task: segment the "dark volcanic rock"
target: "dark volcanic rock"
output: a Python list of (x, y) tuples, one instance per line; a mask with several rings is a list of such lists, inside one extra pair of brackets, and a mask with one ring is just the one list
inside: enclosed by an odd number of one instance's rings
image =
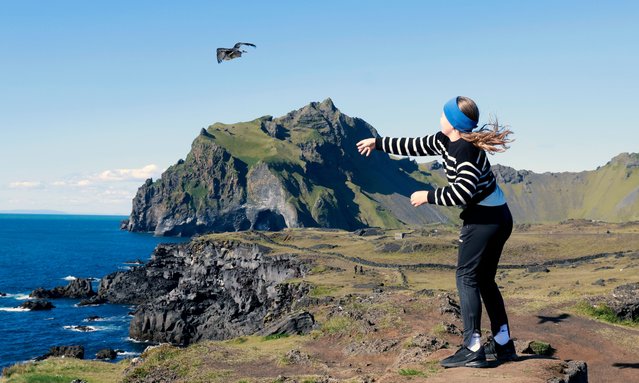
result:
[(618, 286), (614, 289), (610, 295), (606, 296), (595, 296), (587, 298), (586, 300), (592, 307), (597, 308), (608, 307), (620, 320), (639, 321), (639, 283), (636, 282)]
[(99, 350), (96, 354), (96, 359), (115, 359), (117, 356), (117, 351), (116, 351), (112, 349), (101, 349), (103, 350)]
[(264, 329), (266, 320), (276, 324), (284, 317), (287, 322), (280, 330), (297, 332), (306, 331), (314, 322), (310, 313), (289, 317), (285, 316), (302, 305), (310, 287), (304, 283), (286, 284), (285, 279), (302, 277), (309, 267), (290, 255), (282, 254), (273, 256), (261, 254), (257, 245), (226, 241), (213, 242), (199, 239), (183, 244), (159, 244), (151, 259), (145, 266), (122, 272), (117, 272), (102, 278), (99, 295), (114, 303), (139, 304), (130, 325), (130, 336), (135, 339), (185, 345), (203, 339), (224, 339), (255, 333)]
[(354, 231), (353, 234), (357, 235), (358, 236), (376, 236), (383, 235), (385, 231), (379, 228), (362, 228), (364, 229), (359, 229)]
[(542, 265), (533, 265), (526, 268), (526, 272), (531, 273), (539, 273), (544, 272), (546, 273), (550, 271), (546, 266)]
[(78, 306), (84, 306), (97, 305), (107, 303), (107, 300), (103, 297), (101, 297), (97, 295), (94, 296), (88, 299), (84, 299), (80, 301), (77, 305)]
[(456, 319), (461, 319), (461, 310), (458, 302), (454, 299), (452, 295), (447, 293), (443, 293), (438, 296), (440, 303), (440, 311), (442, 314), (449, 313)]
[(34, 359), (37, 361), (45, 359), (49, 357), (67, 357), (80, 359), (84, 359), (84, 347), (80, 345), (74, 345), (70, 346), (55, 346), (51, 347), (49, 352), (46, 354)]
[(561, 376), (557, 377), (550, 378), (546, 383), (588, 383), (588, 379), (587, 366), (586, 362), (582, 361), (563, 361), (559, 367), (560, 371), (558, 371)]
[(96, 328), (90, 326), (82, 325), (75, 325), (71, 326), (66, 326), (64, 327), (73, 330), (83, 332), (91, 332), (96, 331)]
[(184, 256), (174, 256), (175, 245), (165, 244), (159, 244), (154, 251), (152, 259), (143, 267), (136, 267), (124, 272), (115, 272), (102, 278), (99, 286), (98, 297), (105, 299), (110, 303), (141, 304), (151, 301), (170, 292), (177, 287), (183, 271), (187, 269)]
[(34, 301), (26, 301), (19, 306), (21, 308), (28, 309), (34, 311), (46, 310), (50, 310), (55, 307), (51, 302), (44, 300), (36, 300)]
[(295, 334), (299, 335), (308, 334), (313, 328), (315, 324), (314, 316), (310, 313), (305, 311), (300, 313), (287, 315), (259, 332), (259, 334), (264, 336), (282, 334)]
[(497, 181), (500, 183), (506, 183), (515, 184), (524, 182), (525, 179), (532, 174), (530, 171), (524, 170), (518, 170), (502, 165), (496, 164), (492, 166), (493, 172)]
[(271, 116), (262, 119), (260, 129), (272, 137), (281, 140), (286, 138), (290, 136), (289, 131), (277, 122), (273, 121)]
[(42, 288), (38, 288), (29, 295), (34, 298), (52, 299), (61, 298), (88, 298), (94, 296), (96, 293), (92, 290), (91, 279), (87, 278), (79, 278), (69, 282), (68, 286), (58, 286), (51, 290), (47, 290)]

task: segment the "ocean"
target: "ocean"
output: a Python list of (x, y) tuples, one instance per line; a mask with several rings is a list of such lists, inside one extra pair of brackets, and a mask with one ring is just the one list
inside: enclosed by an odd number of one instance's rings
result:
[[(93, 287), (96, 292), (101, 277), (119, 270), (126, 270), (130, 261), (140, 260), (146, 262), (157, 244), (164, 242), (185, 242), (188, 238), (155, 237), (151, 234), (132, 233), (118, 229), (123, 216), (57, 215), (0, 214), (0, 292), (7, 295), (0, 298), (0, 369), (47, 353), (52, 345), (83, 345), (85, 350), (85, 359), (94, 359), (98, 350), (106, 348), (122, 350), (115, 361), (140, 354), (149, 344), (135, 342), (127, 336), (133, 306), (108, 304), (84, 307), (75, 306), (81, 299), (50, 299), (55, 307), (49, 311), (25, 311), (15, 308), (27, 299), (30, 292), (39, 287), (50, 289), (57, 286), (65, 286), (74, 278), (94, 278)], [(90, 326), (95, 330), (88, 332), (76, 331), (73, 326)], [(86, 321), (91, 315), (103, 318), (98, 321)]]

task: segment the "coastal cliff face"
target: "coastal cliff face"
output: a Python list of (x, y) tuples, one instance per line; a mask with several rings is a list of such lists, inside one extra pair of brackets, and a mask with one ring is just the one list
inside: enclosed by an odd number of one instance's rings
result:
[(371, 226), (398, 228), (405, 225), (455, 221), (456, 212), (433, 206), (411, 207), (409, 197), (415, 190), (428, 189), (430, 173), (412, 161), (394, 159), (380, 151), (367, 158), (357, 153), (356, 144), (361, 139), (377, 136), (375, 129), (362, 120), (343, 115), (328, 98), (319, 104), (315, 102), (279, 118), (267, 116), (248, 122), (229, 125), (217, 123), (201, 131), (185, 160), (180, 160), (166, 170), (158, 180), (148, 180), (137, 191), (129, 219), (123, 223), (123, 229), (169, 236), (188, 236), (198, 233), (236, 231), (251, 229), (270, 230), (303, 227), (329, 227), (350, 230)]
[(309, 291), (308, 285), (301, 283), (287, 283), (286, 279), (302, 277), (307, 269), (306, 264), (287, 254), (267, 255), (265, 250), (256, 245), (230, 241), (206, 241), (197, 239), (185, 244), (165, 244), (159, 245), (146, 265), (108, 275), (101, 280), (98, 296), (112, 303), (133, 304), (138, 305), (130, 325), (130, 336), (135, 339), (149, 341), (186, 345), (202, 339), (226, 339), (242, 335), (249, 335), (273, 326), (280, 329), (289, 326), (285, 332), (309, 332), (314, 322), (312, 315), (306, 312), (294, 313)]
[(137, 192), (127, 228), (132, 231), (153, 231), (159, 235), (191, 235), (207, 227), (220, 231), (235, 231), (250, 228), (250, 223), (246, 217), (246, 210), (244, 206), (246, 199), (245, 181), (247, 170), (246, 165), (234, 158), (228, 151), (202, 136), (204, 138), (195, 140), (186, 161), (180, 161), (165, 172), (160, 179), (155, 182), (149, 179)]

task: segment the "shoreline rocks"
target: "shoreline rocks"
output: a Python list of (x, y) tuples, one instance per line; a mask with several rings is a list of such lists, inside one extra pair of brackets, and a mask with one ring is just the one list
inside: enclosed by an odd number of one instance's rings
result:
[(20, 308), (27, 309), (33, 311), (51, 310), (52, 309), (56, 307), (50, 302), (45, 300), (34, 300), (32, 301), (26, 301), (19, 306)]
[(113, 349), (101, 349), (103, 350), (99, 350), (96, 354), (96, 359), (101, 360), (111, 360), (116, 358), (117, 356), (117, 351)]
[(85, 350), (83, 346), (79, 345), (73, 345), (69, 346), (55, 346), (51, 347), (48, 353), (33, 359), (36, 361), (40, 361), (50, 357), (67, 357), (72, 358), (83, 359)]
[(111, 303), (138, 304), (130, 324), (129, 333), (131, 338), (144, 341), (163, 342), (184, 346), (202, 339), (229, 339), (237, 336), (253, 334), (264, 330), (273, 333), (307, 333), (315, 324), (313, 316), (307, 312), (291, 314), (305, 305), (310, 287), (307, 283), (287, 283), (286, 279), (302, 277), (308, 270), (310, 266), (290, 254), (264, 255), (257, 245), (230, 241), (194, 240), (188, 243), (158, 245), (146, 265), (126, 271), (118, 271), (102, 278), (97, 296)]
[(69, 298), (89, 298), (97, 294), (93, 290), (90, 278), (79, 278), (69, 282), (68, 286), (59, 286), (49, 290), (42, 288), (35, 289), (29, 296), (33, 298), (46, 299)]

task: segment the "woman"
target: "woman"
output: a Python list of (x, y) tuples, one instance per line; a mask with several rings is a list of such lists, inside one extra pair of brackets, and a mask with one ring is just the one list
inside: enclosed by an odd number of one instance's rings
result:
[[(443, 367), (485, 367), (487, 356), (503, 361), (513, 360), (517, 357), (508, 326), (508, 320), (502, 296), (494, 279), (501, 252), (512, 231), (512, 217), (501, 189), (497, 185), (486, 154), (505, 151), (509, 142), (508, 136), (511, 131), (498, 125), (497, 121), (488, 123), (475, 132), (479, 118), (479, 111), (474, 101), (466, 97), (458, 96), (445, 103), (440, 121), (442, 132), (418, 138), (398, 138), (380, 137), (365, 139), (356, 144), (360, 154), (368, 156), (373, 149), (393, 154), (414, 156), (441, 155), (449, 184), (431, 191), (416, 191), (411, 196), (411, 204), (416, 207), (426, 203), (448, 206), (460, 205), (463, 209), (460, 217), (463, 221), (460, 235), (456, 279), (463, 321), (463, 345), (455, 354), (441, 361)], [(485, 344), (481, 345), (481, 299), (483, 301), (491, 322), (492, 339)]]

